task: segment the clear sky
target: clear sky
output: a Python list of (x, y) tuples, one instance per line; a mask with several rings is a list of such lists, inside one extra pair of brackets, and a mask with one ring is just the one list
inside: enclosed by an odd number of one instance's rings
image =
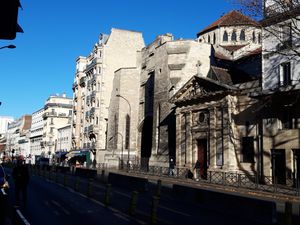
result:
[(87, 56), (98, 39), (100, 32), (109, 34), (112, 27), (116, 28), (134, 30), (142, 32), (146, 44), (152, 42), (158, 34), (172, 33), (176, 39), (181, 38), (192, 39), (196, 38), (196, 33), (210, 24), (234, 7), (225, 0), (212, 0), (208, 1), (200, 0), (20, 0), (24, 10), (19, 9), (19, 23), (24, 30), (23, 34), (18, 33), (16, 40), (0, 40), (0, 47), (10, 44), (16, 45), (17, 49), (0, 49), (0, 56), (0, 100), (2, 104), (0, 108), (0, 116), (11, 116), (18, 118), (25, 114), (31, 114), (43, 107), (44, 103), (51, 94), (61, 93), (65, 92), (68, 97), (72, 97), (72, 85), (75, 73), (75, 61), (78, 56)]

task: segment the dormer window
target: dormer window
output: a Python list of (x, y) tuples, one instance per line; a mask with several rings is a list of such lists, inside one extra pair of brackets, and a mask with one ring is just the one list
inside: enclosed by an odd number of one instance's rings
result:
[(236, 32), (234, 29), (231, 36), (231, 41), (237, 41), (237, 37)]
[(224, 31), (223, 38), (223, 42), (228, 42), (228, 35), (227, 31)]
[(240, 41), (245, 41), (245, 30), (243, 30), (245, 29), (241, 30), (240, 35)]

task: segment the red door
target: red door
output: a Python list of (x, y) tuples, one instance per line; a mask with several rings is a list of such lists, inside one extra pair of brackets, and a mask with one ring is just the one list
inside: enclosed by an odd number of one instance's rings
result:
[(200, 175), (202, 179), (207, 179), (207, 139), (199, 139), (197, 140), (198, 150), (198, 159), (200, 163)]

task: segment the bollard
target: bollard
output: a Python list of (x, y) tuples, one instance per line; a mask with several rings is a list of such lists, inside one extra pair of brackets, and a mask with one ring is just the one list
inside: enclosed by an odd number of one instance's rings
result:
[(157, 182), (156, 192), (155, 195), (159, 197), (160, 197), (161, 193), (161, 186), (162, 182), (163, 181), (159, 180)]
[(105, 170), (102, 170), (101, 173), (101, 181), (104, 182), (105, 176)]
[(75, 191), (79, 191), (79, 187), (80, 183), (79, 177), (76, 177), (75, 180), (74, 189)]
[(89, 197), (93, 196), (92, 195), (92, 186), (93, 180), (91, 179), (89, 179), (87, 187), (87, 191), (86, 195)]
[(152, 200), (151, 215), (150, 214), (151, 218), (151, 224), (157, 224), (157, 209), (159, 202), (159, 197), (157, 196), (153, 196)]
[(63, 183), (64, 186), (67, 186), (68, 180), (68, 178), (66, 174), (64, 174), (64, 178)]
[(58, 172), (56, 170), (55, 177), (55, 182), (58, 183)]
[(285, 202), (285, 208), (284, 225), (292, 225), (292, 203), (290, 202)]
[(111, 184), (107, 184), (105, 193), (104, 198), (104, 203), (107, 208), (110, 204), (110, 198), (111, 188)]
[(129, 209), (129, 215), (133, 215), (131, 216), (135, 215), (136, 211), (136, 207), (137, 203), (138, 193), (137, 191), (133, 191), (131, 197), (131, 199)]

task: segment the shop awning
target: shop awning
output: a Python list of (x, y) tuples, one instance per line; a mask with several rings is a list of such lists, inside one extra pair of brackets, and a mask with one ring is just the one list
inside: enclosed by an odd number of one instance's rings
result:
[(88, 154), (89, 152), (89, 150), (83, 149), (81, 150), (75, 150), (71, 151), (66, 154), (66, 157), (71, 158), (77, 156), (84, 156)]

